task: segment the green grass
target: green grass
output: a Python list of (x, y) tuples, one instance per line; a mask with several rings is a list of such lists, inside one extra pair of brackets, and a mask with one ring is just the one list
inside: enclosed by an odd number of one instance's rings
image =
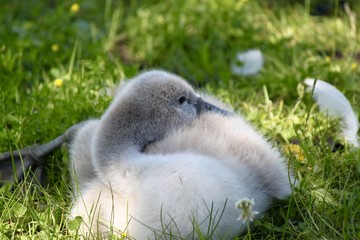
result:
[[(302, 149), (300, 154), (287, 154), (294, 172), (300, 183), (289, 200), (274, 203), (273, 207), (260, 219), (254, 222), (250, 232), (238, 239), (360, 239), (360, 151), (346, 145), (343, 151), (332, 152), (328, 137), (345, 144), (339, 136), (338, 121), (328, 118), (319, 112), (308, 93), (304, 93), (303, 78), (310, 77), (323, 79), (337, 86), (348, 98), (353, 105), (355, 111), (360, 112), (360, 47), (359, 30), (352, 28), (349, 16), (332, 0), (333, 15), (320, 17), (310, 16), (316, 1), (298, 1), (290, 4), (285, 1), (235, 1), (229, 0), (199, 1), (102, 1), (88, 0), (78, 1), (80, 9), (77, 13), (69, 10), (74, 1), (14, 1), (0, 2), (0, 152), (24, 147), (36, 143), (43, 143), (57, 136), (74, 123), (102, 115), (112, 98), (106, 93), (123, 78), (133, 76), (143, 69), (162, 68), (176, 73), (184, 77), (197, 87), (207, 90), (234, 106), (236, 110), (242, 113), (262, 132), (282, 149), (290, 142), (297, 141)], [(76, 238), (76, 223), (65, 220), (70, 204), (70, 195), (67, 149), (65, 147), (47, 159), (47, 170), (46, 187), (39, 187), (29, 179), (10, 192), (9, 185), (0, 189), (0, 239), (31, 239)], [(250, 77), (236, 76), (231, 73), (230, 65), (238, 52), (251, 48), (259, 48), (266, 57), (265, 66), (257, 76)], [(360, 13), (360, 4), (351, 1), (351, 10)], [(62, 87), (55, 87), (55, 79), (63, 79)]]

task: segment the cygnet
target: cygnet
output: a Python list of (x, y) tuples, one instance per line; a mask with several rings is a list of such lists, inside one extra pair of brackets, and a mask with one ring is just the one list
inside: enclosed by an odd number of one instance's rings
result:
[[(262, 213), (268, 208), (273, 198), (283, 199), (291, 193), (287, 168), (284, 160), (276, 150), (240, 116), (230, 114), (206, 102), (201, 100), (191, 87), (181, 77), (162, 71), (148, 71), (134, 78), (120, 90), (113, 102), (100, 120), (91, 120), (79, 130), (72, 145), (70, 154), (73, 165), (73, 183), (78, 181), (74, 204), (71, 213), (71, 217), (82, 216), (83, 222), (80, 231), (87, 237), (107, 237), (109, 233), (122, 234), (138, 239), (196, 238), (201, 235), (216, 239), (230, 239), (244, 231), (244, 224), (237, 220), (242, 211), (235, 208), (235, 202), (245, 197), (254, 199), (255, 205), (253, 210)], [(211, 103), (219, 100), (205, 96)]]

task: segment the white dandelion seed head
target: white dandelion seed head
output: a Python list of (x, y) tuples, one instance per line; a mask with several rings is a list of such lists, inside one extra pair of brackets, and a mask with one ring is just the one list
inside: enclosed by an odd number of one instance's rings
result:
[(241, 210), (241, 212), (237, 220), (241, 221), (244, 223), (248, 222), (252, 222), (257, 214), (260, 212), (256, 211), (253, 211), (253, 208), (255, 205), (254, 199), (250, 199), (246, 197), (241, 199), (235, 203), (235, 207)]

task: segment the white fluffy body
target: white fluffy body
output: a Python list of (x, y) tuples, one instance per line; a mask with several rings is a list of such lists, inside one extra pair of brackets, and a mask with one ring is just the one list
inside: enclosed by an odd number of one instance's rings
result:
[[(213, 238), (230, 239), (241, 233), (246, 228), (242, 222), (236, 221), (241, 211), (235, 208), (235, 201), (245, 197), (255, 200), (254, 211), (263, 212), (267, 210), (273, 198), (283, 199), (291, 194), (287, 164), (278, 151), (274, 148), (240, 116), (225, 116), (214, 113), (205, 113), (188, 125), (170, 132), (161, 140), (147, 146), (143, 152), (135, 152), (129, 157), (131, 161), (115, 163), (105, 171), (99, 171), (93, 167), (94, 157), (90, 151), (98, 130), (103, 123), (102, 120), (91, 120), (78, 131), (70, 152), (74, 173), (73, 177), (74, 185), (78, 182), (79, 190), (75, 195), (74, 205), (71, 213), (72, 217), (81, 216), (85, 222), (81, 227), (82, 234), (88, 237), (93, 233), (106, 238), (112, 226), (117, 231), (135, 239), (167, 239), (171, 234), (173, 238), (197, 238), (196, 227), (204, 234)], [(212, 102), (219, 101), (205, 97)], [(210, 232), (216, 227), (215, 233)]]
[(245, 169), (245, 176), (244, 181), (258, 185), (258, 189), (269, 196), (281, 199), (285, 198), (290, 195), (291, 191), (289, 183), (289, 176), (286, 162), (281, 156), (279, 152), (273, 147), (240, 115), (236, 116), (228, 117), (213, 113), (206, 113), (201, 116), (191, 125), (171, 133), (163, 140), (153, 145), (149, 146), (148, 151), (166, 154), (187, 151), (211, 157), (216, 159), (224, 165), (237, 172), (239, 176)]

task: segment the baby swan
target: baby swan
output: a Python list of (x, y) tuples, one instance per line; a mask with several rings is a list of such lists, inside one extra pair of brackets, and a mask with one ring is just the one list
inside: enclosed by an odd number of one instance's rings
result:
[(188, 152), (184, 152), (168, 154), (147, 154), (143, 153), (144, 148), (151, 143), (159, 141), (172, 131), (190, 124), (204, 111), (222, 111), (201, 100), (190, 86), (182, 79), (174, 75), (159, 71), (152, 71), (140, 75), (128, 83), (115, 99), (98, 123), (96, 130), (91, 143), (91, 159), (96, 175), (88, 182), (81, 182), (80, 191), (72, 211), (72, 216), (82, 216), (86, 225), (83, 226), (82, 233), (90, 233), (107, 234), (111, 225), (122, 231), (126, 231), (133, 238), (140, 239), (175, 236), (190, 237), (194, 234), (197, 227), (204, 235), (217, 224), (216, 233), (220, 236), (233, 236), (240, 232), (240, 226), (236, 220), (239, 213), (234, 208), (235, 201), (244, 196), (255, 198), (261, 202), (263, 198), (262, 193), (253, 193), (242, 183), (244, 179), (215, 159), (210, 157)]
[(78, 132), (71, 149), (71, 157), (80, 188), (71, 215), (84, 217), (81, 230), (84, 235), (102, 236), (106, 237), (109, 232), (125, 233), (132, 238), (138, 239), (187, 238), (197, 238), (197, 231), (210, 238), (230, 239), (239, 234), (245, 227), (237, 219), (241, 212), (234, 207), (237, 200), (246, 197), (255, 201), (254, 211), (263, 212), (268, 208), (272, 198), (284, 198), (290, 194), (290, 189), (286, 165), (278, 152), (274, 149), (244, 120), (239, 116), (231, 115), (212, 105), (202, 101), (189, 85), (179, 77), (162, 71), (151, 71), (142, 74), (132, 80), (123, 88), (100, 120), (91, 120)]

